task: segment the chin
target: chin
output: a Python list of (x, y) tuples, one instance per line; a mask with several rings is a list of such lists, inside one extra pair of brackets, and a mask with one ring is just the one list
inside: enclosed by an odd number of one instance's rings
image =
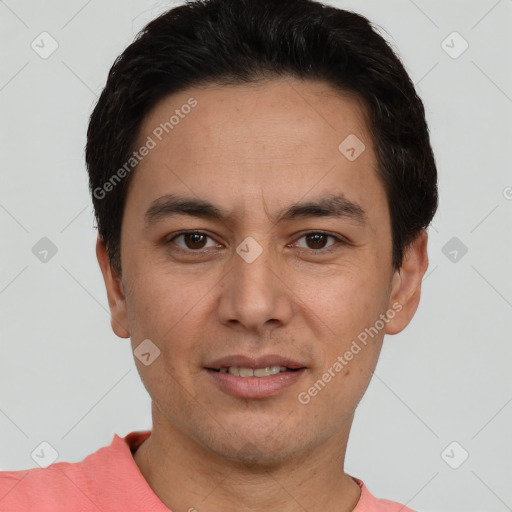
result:
[[(232, 427), (225, 425), (225, 429), (216, 429), (210, 432), (210, 438), (202, 440), (203, 446), (220, 457), (254, 468), (259, 467), (263, 469), (275, 466), (307, 450), (309, 446), (314, 442), (306, 432), (300, 431), (295, 425), (291, 429), (289, 424), (285, 427), (274, 421), (266, 425), (245, 424)], [(308, 446), (305, 445), (304, 440), (308, 440)]]
[(264, 471), (279, 464), (288, 460), (302, 451), (296, 447), (292, 447), (289, 443), (286, 445), (279, 445), (274, 442), (262, 441), (248, 442), (244, 440), (244, 444), (239, 448), (236, 446), (223, 446), (221, 451), (216, 453), (222, 457), (228, 459), (243, 466), (254, 469), (259, 468)]

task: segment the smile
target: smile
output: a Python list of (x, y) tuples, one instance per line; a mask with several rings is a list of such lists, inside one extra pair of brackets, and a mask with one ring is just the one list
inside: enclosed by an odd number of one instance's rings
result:
[(261, 368), (255, 369), (231, 366), (229, 367), (224, 367), (217, 370), (221, 373), (228, 373), (231, 375), (242, 377), (255, 377), (262, 378), (267, 377), (281, 373), (291, 371), (297, 371), (297, 369), (291, 369), (284, 366), (268, 366)]

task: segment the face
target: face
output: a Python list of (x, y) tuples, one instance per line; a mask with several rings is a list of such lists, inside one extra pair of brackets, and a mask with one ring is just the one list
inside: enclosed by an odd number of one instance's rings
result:
[(151, 147), (134, 172), (126, 200), (121, 237), (122, 278), (118, 280), (106, 263), (104, 247), (97, 245), (109, 296), (114, 330), (121, 337), (130, 337), (134, 351), (145, 355), (134, 360), (153, 402), (154, 427), (175, 431), (218, 456), (240, 460), (280, 461), (347, 436), (355, 409), (369, 383), (385, 333), (399, 332), (410, 320), (417, 305), (419, 284), (426, 267), (425, 239), (410, 253), (401, 272), (392, 269), (392, 243), (389, 211), (362, 105), (356, 99), (341, 95), (325, 83), (282, 79), (248, 86), (212, 86), (188, 89), (162, 100), (144, 120), (136, 147)]

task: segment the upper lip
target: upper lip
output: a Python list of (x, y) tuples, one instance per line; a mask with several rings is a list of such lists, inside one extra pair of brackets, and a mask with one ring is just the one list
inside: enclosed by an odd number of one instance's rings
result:
[(291, 358), (270, 354), (256, 357), (252, 357), (245, 355), (232, 355), (223, 357), (215, 360), (205, 365), (206, 368), (213, 369), (227, 368), (232, 366), (234, 367), (255, 369), (273, 366), (281, 366), (293, 369), (305, 368), (306, 366), (297, 361), (290, 359)]

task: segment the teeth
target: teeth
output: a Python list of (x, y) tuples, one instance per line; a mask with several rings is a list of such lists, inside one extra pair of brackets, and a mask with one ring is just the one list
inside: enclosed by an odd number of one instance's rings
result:
[(228, 373), (235, 376), (246, 377), (258, 377), (260, 378), (278, 374), (278, 373), (288, 371), (287, 367), (279, 366), (270, 366), (262, 368), (255, 369), (245, 368), (240, 368), (232, 366), (228, 368), (221, 368), (220, 371), (222, 373)]
[(264, 368), (256, 369), (253, 371), (253, 375), (256, 377), (266, 377), (271, 375), (270, 371), (271, 369), (270, 367), (266, 367)]

